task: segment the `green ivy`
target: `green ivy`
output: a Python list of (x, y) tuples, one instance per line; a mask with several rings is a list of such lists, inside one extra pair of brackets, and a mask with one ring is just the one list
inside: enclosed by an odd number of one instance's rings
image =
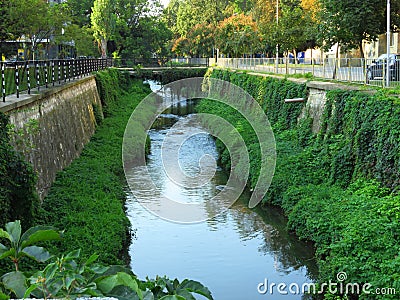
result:
[(28, 227), (32, 225), (32, 221), (39, 203), (35, 188), (36, 180), (36, 175), (31, 165), (26, 162), (20, 153), (16, 152), (10, 144), (9, 129), (9, 117), (0, 112), (0, 200), (0, 228), (13, 219), (21, 219)]

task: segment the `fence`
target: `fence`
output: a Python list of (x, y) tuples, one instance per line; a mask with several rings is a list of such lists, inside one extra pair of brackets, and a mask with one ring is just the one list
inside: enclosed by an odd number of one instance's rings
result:
[(0, 62), (2, 79), (2, 99), (4, 103), (7, 95), (15, 94), (18, 99), (21, 92), (27, 92), (29, 95), (35, 88), (38, 92), (42, 88), (64, 83), (68, 81), (88, 75), (92, 72), (100, 70), (109, 67), (113, 65), (113, 59), (59, 59), (55, 60), (26, 61), (6, 62)]
[[(7, 95), (16, 94), (17, 99), (21, 92), (31, 93), (35, 88), (38, 92), (41, 88), (64, 83), (73, 79), (82, 77), (91, 73), (111, 66), (132, 68), (137, 66), (146, 67), (184, 67), (207, 66), (214, 64), (220, 67), (276, 74), (285, 74), (289, 75), (298, 74), (305, 76), (310, 75), (318, 78), (331, 79), (346, 82), (378, 86), (386, 86), (386, 60), (361, 59), (353, 58), (331, 59), (309, 59), (279, 58), (277, 62), (276, 58), (220, 58), (216, 59), (212, 58), (153, 58), (147, 59), (137, 58), (129, 59), (75, 59), (7, 62), (0, 62), (2, 81), (2, 98), (4, 103)], [(390, 71), (389, 82), (390, 86), (400, 86), (400, 60), (389, 61)]]
[(114, 66), (118, 67), (127, 68), (137, 67), (138, 66), (146, 68), (163, 67), (188, 67), (205, 66), (209, 66), (209, 58), (176, 58), (165, 57), (161, 58), (140, 58), (118, 59), (114, 59)]
[[(379, 86), (386, 86), (386, 60), (381, 60), (350, 58), (313, 60), (309, 59), (279, 58), (278, 61), (274, 58), (218, 58), (216, 62), (212, 60), (209, 62), (218, 66), (226, 68), (255, 71), (264, 73), (283, 74), (291, 75), (295, 74), (308, 75), (320, 78), (336, 80), (346, 82)], [(390, 71), (390, 86), (395, 86), (400, 85), (400, 60), (389, 61)]]

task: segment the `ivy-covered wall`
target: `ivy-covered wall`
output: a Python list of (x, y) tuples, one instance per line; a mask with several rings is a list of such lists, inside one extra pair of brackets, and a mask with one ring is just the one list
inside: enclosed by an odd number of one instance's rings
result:
[(35, 216), (35, 212), (38, 206), (38, 200), (35, 189), (36, 176), (30, 164), (26, 163), (23, 157), (17, 152), (13, 148), (10, 143), (9, 130), (9, 117), (0, 112), (0, 199), (0, 228), (3, 228), (6, 223), (18, 219), (22, 221), (25, 229), (30, 227)]
[[(391, 97), (384, 90), (373, 95), (355, 91), (335, 90), (327, 91), (318, 133), (313, 132), (313, 120), (305, 111), (305, 103), (284, 103), (285, 98), (307, 97), (306, 85), (293, 83), (287, 80), (257, 76), (217, 69), (210, 72), (208, 76), (229, 81), (245, 89), (260, 103), (268, 117), (275, 134), (277, 154), (275, 174), (267, 194), (263, 200), (264, 205), (279, 205), (288, 218), (288, 225), (300, 238), (314, 241), (316, 249), (316, 257), (320, 272), (318, 283), (336, 282), (336, 275), (340, 272), (346, 272), (347, 278), (346, 283), (371, 284), (370, 292), (375, 292), (377, 288), (393, 288), (400, 292), (400, 198), (398, 194), (400, 165), (400, 104), (397, 97)], [(198, 110), (217, 114), (231, 122), (239, 131), (248, 145), (250, 160), (250, 188), (256, 182), (260, 160), (257, 140), (248, 124), (236, 113), (212, 101), (202, 100)], [(350, 293), (346, 298), (343, 292), (331, 295), (326, 290), (325, 299), (382, 299), (380, 295)], [(221, 163), (229, 170), (229, 154), (222, 143), (216, 141), (221, 154)], [(398, 295), (386, 295), (384, 299), (397, 299)], [(297, 117), (303, 112), (302, 118)]]

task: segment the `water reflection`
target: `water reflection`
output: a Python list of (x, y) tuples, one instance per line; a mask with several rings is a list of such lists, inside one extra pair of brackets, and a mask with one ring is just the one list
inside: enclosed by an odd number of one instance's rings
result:
[[(316, 274), (316, 267), (313, 258), (314, 253), (311, 245), (299, 241), (286, 231), (286, 220), (279, 211), (273, 208), (250, 210), (245, 206), (249, 199), (249, 194), (244, 194), (230, 209), (219, 215), (202, 223), (187, 225), (168, 222), (150, 213), (139, 204), (128, 193), (127, 212), (128, 216), (136, 233), (136, 239), (132, 241), (130, 252), (132, 260), (131, 267), (138, 277), (162, 275), (166, 275), (172, 278), (189, 278), (201, 281), (212, 290), (215, 299), (243, 300), (252, 299), (303, 299), (300, 295), (280, 295), (276, 290), (274, 294), (260, 295), (257, 291), (257, 285), (267, 279), (269, 283), (296, 283), (301, 286), (304, 282), (310, 282)], [(189, 122), (190, 116), (184, 115), (192, 112), (193, 101), (187, 101), (166, 111), (149, 133), (152, 143), (151, 153), (148, 158), (147, 167), (159, 190), (183, 201), (205, 202), (218, 193), (226, 182), (226, 175), (218, 168), (210, 181), (199, 188), (183, 188), (170, 180), (162, 170), (160, 155), (161, 145), (170, 127), (178, 121)], [(183, 171), (189, 175), (199, 174), (198, 159), (206, 154), (218, 158), (213, 139), (205, 134), (196, 134), (187, 139), (180, 149), (179, 163)], [(134, 180), (137, 184), (141, 184), (141, 167), (132, 168), (129, 180)], [(148, 189), (149, 199), (153, 199), (155, 191)], [(194, 129), (192, 125), (186, 127), (187, 131), (201, 130), (201, 128)]]

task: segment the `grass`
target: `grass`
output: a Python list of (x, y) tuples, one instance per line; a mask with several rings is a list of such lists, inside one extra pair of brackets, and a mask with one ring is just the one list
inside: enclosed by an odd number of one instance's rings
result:
[(143, 85), (141, 81), (136, 81), (131, 86), (128, 93), (119, 92), (117, 100), (107, 104), (107, 117), (104, 119), (89, 143), (85, 147), (80, 157), (73, 162), (69, 167), (59, 173), (47, 197), (45, 198), (39, 218), (39, 223), (50, 224), (65, 231), (64, 237), (55, 250), (62, 252), (68, 252), (78, 248), (82, 249), (82, 256), (87, 257), (94, 253), (100, 254), (100, 262), (108, 264), (120, 264), (126, 262), (127, 251), (130, 240), (129, 233), (129, 222), (124, 211), (125, 195), (124, 191), (125, 183), (124, 179), (121, 154), (122, 140), (126, 124), (132, 112), (136, 106), (150, 91), (148, 87)]

